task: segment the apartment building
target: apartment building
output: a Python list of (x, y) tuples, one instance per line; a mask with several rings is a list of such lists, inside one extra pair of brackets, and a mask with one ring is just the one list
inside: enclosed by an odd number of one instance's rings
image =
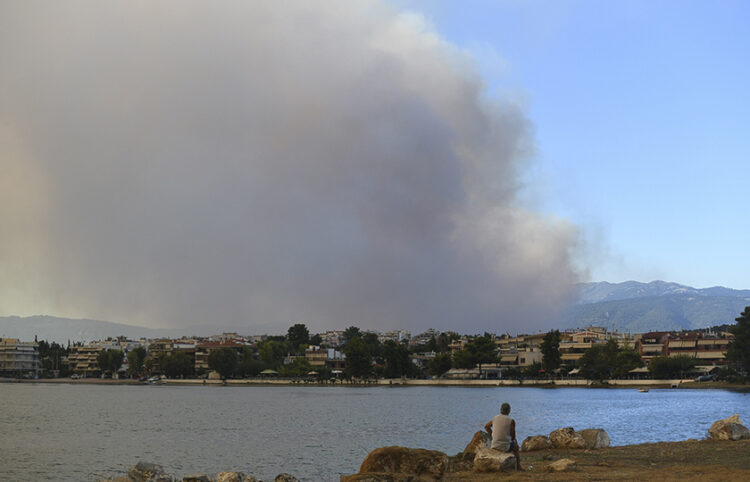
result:
[(37, 342), (22, 342), (17, 339), (5, 338), (0, 341), (0, 374), (14, 377), (26, 375), (36, 375), (40, 369), (40, 365)]
[(692, 331), (688, 332), (652, 332), (643, 334), (637, 344), (637, 349), (647, 365), (655, 356), (668, 356), (672, 357), (681, 355), (696, 358), (699, 366), (726, 364), (726, 352), (729, 344), (733, 338), (732, 334), (727, 332), (715, 333), (709, 332)]
[(500, 364), (503, 367), (523, 367), (531, 365), (535, 363), (541, 363), (542, 357), (540, 346), (545, 334), (532, 334), (530, 335), (519, 335), (511, 337), (510, 335), (503, 335), (495, 339), (495, 343), (497, 347)]
[(84, 375), (85, 376), (93, 376), (97, 374), (101, 371), (98, 365), (97, 358), (99, 354), (103, 349), (101, 346), (90, 345), (86, 346), (77, 346), (71, 347), (71, 351), (68, 357), (69, 368), (75, 373)]

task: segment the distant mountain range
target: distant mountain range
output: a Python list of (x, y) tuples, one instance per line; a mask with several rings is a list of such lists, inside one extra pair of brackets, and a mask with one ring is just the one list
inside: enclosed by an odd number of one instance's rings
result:
[(142, 337), (151, 338), (193, 336), (208, 336), (220, 334), (224, 332), (236, 332), (240, 334), (281, 334), (270, 326), (243, 327), (204, 325), (178, 328), (158, 329), (118, 323), (86, 319), (72, 319), (41, 315), (43, 316), (20, 317), (16, 316), (0, 317), (0, 338), (18, 338), (22, 340), (32, 340), (37, 336), (39, 340), (55, 341), (61, 343), (107, 339), (107, 337), (124, 336), (135, 340)]
[[(750, 290), (738, 290), (722, 287), (699, 289), (675, 283), (660, 281), (645, 283), (628, 281), (621, 283), (596, 282), (580, 284), (578, 301), (564, 312), (556, 325), (560, 328), (581, 328), (594, 325), (622, 332), (636, 333), (704, 328), (727, 323), (732, 324), (746, 306), (750, 306)], [(158, 329), (86, 319), (72, 319), (49, 316), (37, 316), (25, 317), (0, 317), (0, 337), (19, 338), (23, 340), (43, 339), (60, 343), (105, 339), (109, 337), (124, 336), (136, 339), (142, 337), (148, 338), (215, 335), (224, 332), (236, 332), (243, 335), (272, 334), (282, 334), (272, 326), (220, 326), (206, 325), (178, 328)]]
[(579, 284), (579, 295), (578, 302), (564, 313), (560, 325), (566, 328), (583, 327), (593, 325), (630, 333), (654, 331), (666, 331), (703, 328), (727, 323), (732, 324), (746, 306), (750, 306), (750, 290), (738, 290), (722, 287), (699, 289), (675, 283), (660, 281), (645, 283), (629, 281), (621, 283), (612, 283), (604, 282)]

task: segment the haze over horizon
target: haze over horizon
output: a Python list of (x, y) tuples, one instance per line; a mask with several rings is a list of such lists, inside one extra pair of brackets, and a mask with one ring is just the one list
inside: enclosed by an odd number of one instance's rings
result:
[[(152, 3), (71, 1), (63, 4), (3, 3), (0, 7), (0, 221), (0, 316), (45, 314), (163, 328), (208, 324), (287, 327), (299, 321), (316, 330), (359, 326), (365, 329), (442, 329), (534, 331), (553, 327), (556, 314), (574, 298), (575, 283), (591, 278), (662, 280), (696, 284), (679, 260), (695, 260), (697, 253), (673, 248), (655, 225), (669, 212), (683, 223), (703, 217), (668, 209), (669, 198), (651, 198), (658, 183), (642, 186), (645, 164), (634, 159), (632, 170), (617, 151), (645, 157), (664, 175), (654, 153), (670, 167), (683, 152), (638, 150), (632, 131), (622, 130), (622, 139), (592, 128), (612, 117), (589, 106), (618, 95), (605, 89), (554, 91), (556, 85), (570, 87), (569, 78), (597, 72), (595, 64), (562, 66), (539, 54), (579, 24), (590, 28), (596, 20), (570, 2), (543, 15), (513, 2), (489, 3), (457, 14), (448, 3), (371, 0), (325, 4), (288, 3), (174, 2)], [(718, 173), (734, 172), (722, 204), (734, 194), (743, 169), (713, 160)], [(649, 97), (635, 107), (678, 122), (671, 103), (662, 110)], [(744, 147), (728, 129), (723, 154), (740, 157)], [(699, 279), (742, 279), (722, 264)], [(639, 194), (659, 213), (649, 224), (622, 224), (623, 220), (649, 219)], [(653, 23), (636, 8), (629, 25), (649, 31)], [(663, 261), (642, 247), (651, 227)], [(576, 36), (565, 53), (590, 61)], [(723, 258), (742, 253), (717, 240)], [(694, 173), (707, 159), (683, 157)], [(638, 246), (644, 258), (623, 249), (621, 239)], [(678, 33), (688, 35), (686, 26), (693, 17), (680, 15)], [(612, 208), (612, 196), (634, 208)], [(457, 21), (467, 15), (473, 37)], [(561, 103), (561, 98), (584, 103), (585, 109)], [(570, 149), (571, 145), (590, 146), (595, 154)], [(609, 177), (582, 177), (581, 172), (609, 173)], [(704, 243), (707, 229), (692, 227)], [(720, 212), (708, 199), (708, 212)]]

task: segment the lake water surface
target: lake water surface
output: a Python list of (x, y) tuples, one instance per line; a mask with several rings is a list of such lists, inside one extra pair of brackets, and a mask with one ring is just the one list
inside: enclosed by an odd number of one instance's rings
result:
[(0, 384), (0, 480), (89, 480), (123, 474), (139, 460), (156, 462), (175, 475), (236, 470), (271, 480), (279, 473), (288, 472), (303, 480), (338, 480), (338, 475), (355, 473), (368, 452), (380, 446), (395, 445), (429, 448), (454, 454), (462, 450), (477, 430), (499, 411), (499, 405), (506, 400), (513, 406), (511, 416), (517, 420), (519, 442), (528, 435), (547, 434), (558, 427), (605, 428), (613, 445), (703, 438), (712, 422), (738, 412), (745, 423), (750, 422), (750, 396), (744, 393), (719, 390), (652, 389), (644, 394), (633, 389), (535, 388), (504, 387), (482, 388), (440, 387), (204, 387), (41, 384)]

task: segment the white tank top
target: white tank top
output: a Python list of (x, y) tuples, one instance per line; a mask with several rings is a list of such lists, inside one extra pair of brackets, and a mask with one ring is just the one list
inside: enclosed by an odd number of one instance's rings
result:
[(512, 439), (510, 430), (512, 419), (506, 415), (500, 414), (493, 418), (492, 423), (492, 439), (491, 448), (506, 451), (509, 449)]

